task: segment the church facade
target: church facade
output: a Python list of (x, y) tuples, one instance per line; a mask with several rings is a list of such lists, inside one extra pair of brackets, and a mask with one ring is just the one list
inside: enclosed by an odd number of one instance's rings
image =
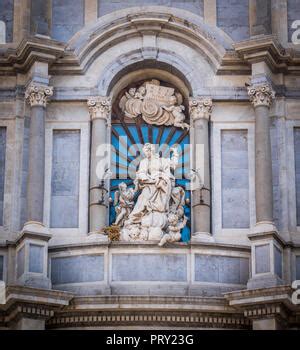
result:
[(300, 0), (235, 0), (143, 1), (69, 0), (0, 0), (0, 329), (300, 329), (300, 309), (297, 294), (300, 265)]

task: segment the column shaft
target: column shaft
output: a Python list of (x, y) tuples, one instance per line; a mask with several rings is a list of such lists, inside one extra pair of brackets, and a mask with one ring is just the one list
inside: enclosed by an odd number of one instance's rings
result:
[(256, 118), (255, 129), (255, 184), (256, 206), (256, 221), (259, 222), (266, 221), (273, 222), (273, 198), (272, 175), (272, 164), (270, 140), (269, 119), (269, 110), (267, 106), (257, 106), (255, 109)]
[(193, 166), (194, 176), (198, 179), (193, 181), (192, 190), (192, 204), (193, 226), (194, 236), (200, 233), (211, 233), (211, 225), (210, 212), (211, 208), (210, 181), (210, 163), (209, 140), (209, 122), (212, 106), (212, 101), (208, 98), (205, 99), (201, 98), (192, 98), (190, 101), (190, 116), (194, 123), (193, 136)]
[[(90, 225), (89, 232), (99, 232), (102, 228), (106, 226), (107, 208), (107, 198), (105, 190), (98, 187), (105, 178), (99, 178), (99, 167), (101, 167), (101, 173), (104, 174), (104, 171), (109, 167), (109, 145), (107, 145), (109, 139), (107, 132), (107, 125), (110, 119), (110, 99), (106, 97), (93, 97), (88, 100), (88, 104), (92, 121), (91, 134), (92, 139), (91, 144), (90, 180), (90, 188), (89, 213)], [(99, 151), (99, 147), (104, 145), (104, 147)], [(107, 184), (103, 181), (103, 185), (107, 187)], [(102, 198), (105, 201), (101, 202)]]

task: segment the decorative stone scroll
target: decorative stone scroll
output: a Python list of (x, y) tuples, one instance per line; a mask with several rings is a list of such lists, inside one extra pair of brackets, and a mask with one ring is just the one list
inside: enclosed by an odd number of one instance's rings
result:
[(196, 97), (194, 98), (190, 98), (189, 103), (189, 108), (190, 116), (193, 121), (200, 119), (205, 119), (209, 120), (212, 110), (212, 99), (210, 98), (206, 98)]
[(108, 121), (110, 117), (111, 107), (111, 101), (110, 97), (96, 96), (97, 97), (92, 97), (88, 98), (87, 104), (88, 104), (90, 115), (92, 120), (97, 119), (103, 119), (107, 121)]
[[(121, 240), (128, 241), (139, 241), (158, 240), (161, 247), (168, 242), (175, 242), (181, 240), (181, 231), (186, 225), (187, 219), (184, 214), (185, 192), (182, 187), (175, 186), (175, 178), (171, 171), (177, 167), (179, 155), (176, 149), (172, 149), (170, 158), (164, 158), (155, 153), (155, 146), (148, 143), (142, 148), (146, 158), (141, 160), (136, 176), (135, 183), (135, 188), (127, 188), (125, 183), (119, 184), (119, 191), (116, 192), (114, 205), (115, 205), (117, 216), (114, 225), (120, 227)], [(139, 194), (135, 200), (137, 192)]]
[(136, 118), (140, 115), (148, 124), (161, 125), (174, 125), (175, 127), (179, 127), (183, 129), (189, 129), (189, 125), (185, 121), (185, 116), (184, 112), (185, 108), (182, 104), (183, 100), (182, 95), (174, 90), (174, 88), (166, 87), (161, 85), (160, 81), (156, 80), (150, 80), (152, 81), (147, 81), (137, 88), (130, 88), (121, 99), (119, 105), (121, 109), (128, 118)]
[(48, 98), (52, 96), (53, 94), (53, 87), (31, 83), (27, 88), (25, 94), (25, 98), (32, 108), (34, 106), (39, 106), (46, 107), (47, 102)]
[(263, 83), (265, 84), (253, 85), (249, 87), (248, 88), (248, 94), (251, 102), (253, 103), (254, 107), (261, 106), (263, 106), (270, 107), (272, 102), (275, 97), (275, 93), (272, 88), (268, 83)]

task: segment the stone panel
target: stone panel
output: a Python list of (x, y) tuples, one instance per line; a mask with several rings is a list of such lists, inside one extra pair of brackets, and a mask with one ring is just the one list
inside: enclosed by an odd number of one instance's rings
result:
[(6, 38), (6, 42), (12, 42), (13, 40), (13, 14), (14, 4), (14, 0), (0, 0), (0, 21), (3, 21), (5, 24)]
[(43, 273), (44, 255), (44, 247), (42, 246), (31, 244), (29, 246), (29, 272), (39, 273)]
[(265, 273), (270, 272), (270, 245), (268, 244), (264, 245), (260, 245), (255, 247), (255, 263), (256, 261), (255, 267), (256, 273)]
[(4, 256), (1, 256), (0, 254), (0, 280), (4, 280)]
[(51, 260), (51, 276), (52, 284), (62, 284), (75, 283), (90, 282), (103, 281), (104, 277), (104, 255), (80, 255), (78, 256), (67, 257), (53, 258)]
[(0, 226), (3, 226), (3, 220), (4, 200), (4, 194), (5, 174), (5, 167), (6, 147), (6, 128), (2, 127), (0, 129)]
[(52, 37), (57, 40), (61, 41), (66, 42), (77, 32), (84, 26), (84, 0), (63, 0), (65, 1), (57, 0), (52, 0)]
[(114, 254), (112, 257), (112, 281), (169, 281), (173, 282), (178, 281), (187, 281), (187, 259), (186, 255), (178, 254)]
[(291, 28), (293, 22), (300, 19), (300, 7), (299, 0), (287, 0), (287, 15), (288, 21), (287, 19), (288, 27), (288, 41), (292, 42), (291, 41), (292, 35), (295, 30)]
[(148, 0), (150, 1), (144, 0), (129, 0), (125, 1), (121, 0), (98, 0), (98, 17), (102, 16), (117, 10), (130, 7), (139, 6), (165, 6), (183, 9), (193, 12), (193, 13), (203, 17), (204, 5), (204, 0)]
[(195, 281), (202, 282), (220, 283), (235, 284), (246, 284), (248, 280), (249, 276), (249, 258), (229, 257), (223, 256), (205, 255), (195, 254)]
[(79, 184), (80, 152), (80, 131), (76, 130), (55, 130), (53, 134), (52, 174), (51, 187), (51, 211), (50, 226), (53, 228), (74, 228), (78, 227), (79, 203)]
[(274, 265), (275, 275), (276, 273), (278, 277), (282, 278), (282, 254), (281, 250), (274, 246), (274, 261), (275, 267)]
[(17, 277), (19, 278), (24, 273), (25, 269), (25, 248), (24, 246), (18, 251), (17, 256)]
[(297, 224), (299, 227), (300, 223), (300, 128), (295, 128), (294, 131), (294, 143), (295, 163), (295, 175), (296, 185), (295, 183), (296, 191), (296, 206)]
[(236, 41), (240, 41), (249, 38), (249, 0), (217, 0), (217, 25), (227, 33), (232, 39)]
[(247, 130), (222, 130), (221, 135), (221, 163), (222, 199), (222, 228), (248, 228), (250, 223), (249, 206), (249, 181), (248, 158), (248, 151)]

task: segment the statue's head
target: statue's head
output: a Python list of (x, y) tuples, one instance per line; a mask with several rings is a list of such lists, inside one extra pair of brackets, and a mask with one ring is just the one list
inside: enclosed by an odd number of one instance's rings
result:
[(118, 185), (120, 191), (123, 191), (127, 189), (127, 187), (126, 183), (123, 182)]
[(147, 158), (150, 158), (155, 152), (155, 145), (148, 143), (146, 143), (143, 147), (143, 152)]
[(169, 224), (173, 224), (173, 225), (178, 223), (178, 217), (177, 215), (173, 213), (169, 213), (168, 218), (168, 220)]

